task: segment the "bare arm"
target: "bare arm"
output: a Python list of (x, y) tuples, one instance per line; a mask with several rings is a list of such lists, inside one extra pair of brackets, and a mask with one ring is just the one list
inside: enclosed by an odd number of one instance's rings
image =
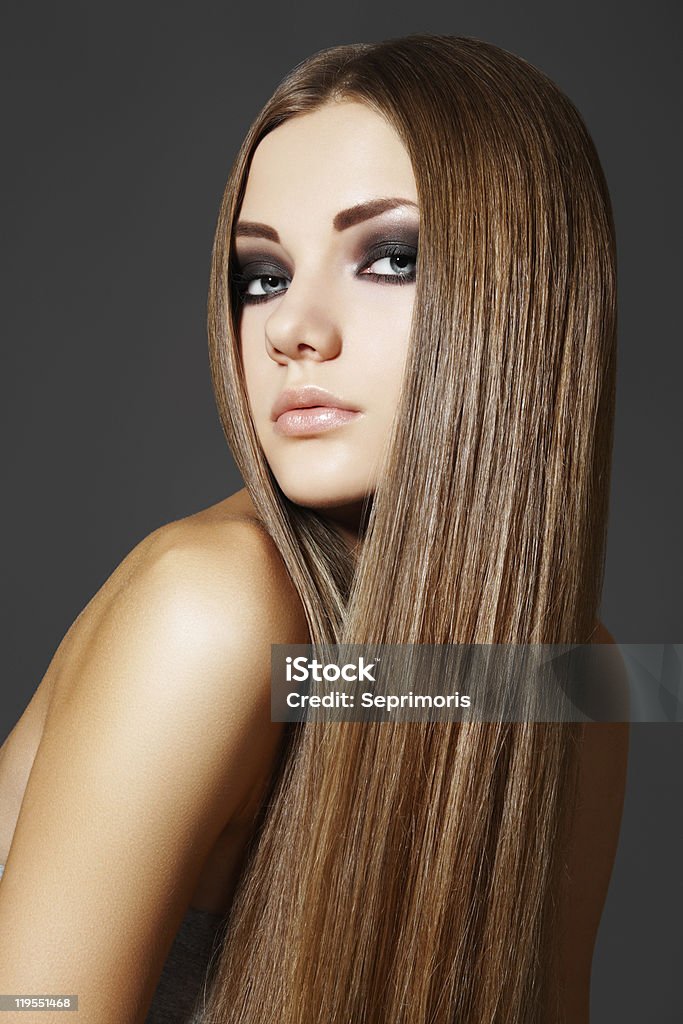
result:
[[(106, 1024), (142, 1024), (169, 949), (211, 846), (246, 796), (274, 737), (270, 714), (270, 643), (289, 641), (301, 622), (294, 604), (281, 601), (277, 574), (271, 573), (263, 536), (249, 524), (235, 523), (222, 533), (220, 553), (192, 544), (158, 544), (100, 601), (94, 601), (82, 616), (72, 649), (61, 665), (41, 739), (27, 785), (0, 889), (0, 992), (78, 993), (81, 1019)], [(21, 1014), (24, 1022), (63, 1020), (48, 1012)]]
[(0, 747), (0, 863), (6, 862), (29, 776), (43, 731), (56, 680), (63, 665), (78, 658), (80, 653), (89, 642), (100, 618), (100, 610), (126, 583), (144, 558), (149, 557), (152, 549), (158, 549), (170, 534), (170, 526), (164, 526), (145, 537), (128, 554), (80, 613), (63, 638), (54, 654), (44, 675), (20, 718)]

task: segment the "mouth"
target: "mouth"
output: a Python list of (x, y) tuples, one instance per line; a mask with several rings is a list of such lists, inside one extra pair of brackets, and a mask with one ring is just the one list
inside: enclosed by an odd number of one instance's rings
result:
[(316, 406), (292, 408), (281, 413), (275, 421), (275, 432), (285, 436), (310, 436), (340, 428), (363, 415), (360, 411), (333, 406), (321, 406)]
[(271, 418), (274, 423), (275, 432), (287, 436), (311, 435), (339, 428), (362, 415), (361, 411), (347, 401), (325, 389), (312, 384), (307, 384), (296, 387), (285, 388), (276, 398), (271, 411)]

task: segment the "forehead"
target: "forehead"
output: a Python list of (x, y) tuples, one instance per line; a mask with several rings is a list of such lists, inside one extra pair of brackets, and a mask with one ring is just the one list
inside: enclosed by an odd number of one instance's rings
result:
[(416, 186), (409, 155), (395, 129), (380, 115), (364, 104), (350, 101), (327, 103), (321, 108), (292, 118), (267, 135), (257, 146), (252, 159), (241, 209), (241, 217), (265, 220), (295, 206), (301, 211), (308, 209), (321, 213), (329, 211), (330, 219), (339, 208), (381, 195), (399, 195), (417, 201)]

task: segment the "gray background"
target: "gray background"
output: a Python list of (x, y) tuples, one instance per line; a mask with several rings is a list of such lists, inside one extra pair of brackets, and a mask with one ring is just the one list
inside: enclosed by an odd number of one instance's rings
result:
[[(618, 233), (620, 301), (619, 389), (608, 559), (602, 619), (622, 643), (672, 643), (681, 641), (680, 469), (674, 470), (680, 442), (680, 131), (680, 6), (667, 3), (544, 4), (395, 2), (388, 4), (244, 4), (140, 5), (62, 4), (44, 8), (5, 2), (1, 29), (2, 193), (3, 582), (2, 607), (4, 676), (0, 714), (0, 740), (20, 716), (70, 623), (133, 545), (155, 527), (218, 501), (242, 486), (222, 436), (211, 391), (206, 350), (205, 308), (212, 235), (225, 177), (248, 125), (281, 77), (304, 57), (326, 46), (427, 31), (480, 37), (513, 51), (547, 72), (578, 106), (596, 142), (611, 190)], [(597, 1024), (663, 1024), (682, 1018), (680, 982), (682, 745), (681, 725), (633, 725), (628, 788), (619, 850), (594, 960), (591, 1020)]]

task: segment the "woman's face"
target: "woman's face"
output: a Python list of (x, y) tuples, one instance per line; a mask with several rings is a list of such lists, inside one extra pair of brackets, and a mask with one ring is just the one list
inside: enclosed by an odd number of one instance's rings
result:
[[(258, 437), (277, 482), (290, 500), (307, 507), (336, 511), (339, 520), (374, 490), (379, 461), (389, 437), (404, 369), (414, 296), (419, 221), (416, 186), (408, 153), (392, 127), (371, 109), (355, 101), (334, 102), (285, 122), (262, 140), (254, 154), (235, 233), (237, 284), (240, 294), (239, 340), (249, 401)], [(287, 405), (286, 389), (305, 389), (298, 395), (310, 408), (278, 414), (277, 403)], [(311, 386), (326, 390), (331, 396), (305, 394)], [(334, 408), (338, 402), (347, 407), (346, 413)]]

